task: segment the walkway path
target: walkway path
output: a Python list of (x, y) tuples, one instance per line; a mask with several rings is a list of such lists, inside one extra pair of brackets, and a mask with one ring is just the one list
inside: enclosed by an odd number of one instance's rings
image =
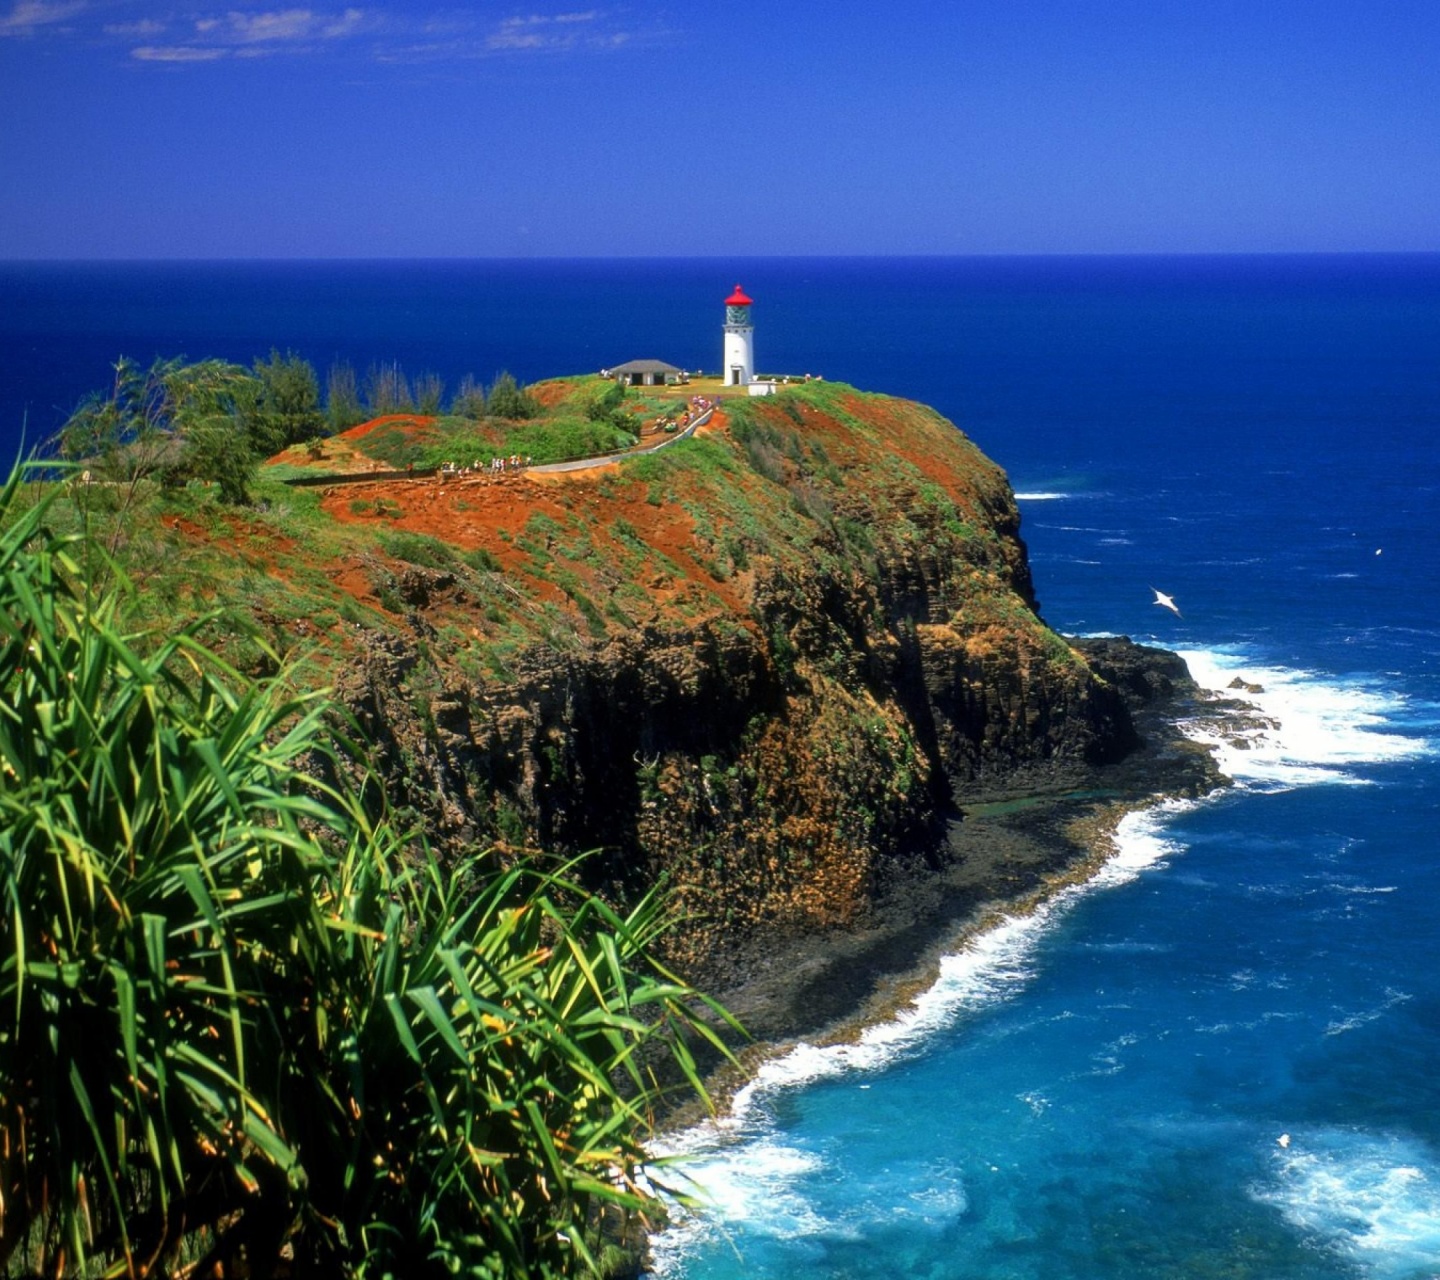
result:
[[(709, 422), (718, 406), (711, 404), (681, 431), (649, 447), (567, 461), (532, 465), (522, 468), (517, 472), (508, 470), (503, 474), (558, 473), (578, 471), (603, 466), (654, 453), (692, 436), (699, 427)], [(426, 479), (440, 475), (439, 468), (411, 471), (383, 471), (295, 476), (286, 478), (284, 483), (297, 487), (308, 487)], [(489, 476), (488, 469), (481, 468), (482, 475)]]
[(715, 411), (716, 406), (711, 405), (680, 432), (650, 447), (571, 461), (532, 465), (523, 470), (527, 472), (542, 473), (553, 473), (577, 471), (610, 464), (630, 458), (649, 455), (691, 436), (702, 425), (708, 422)]

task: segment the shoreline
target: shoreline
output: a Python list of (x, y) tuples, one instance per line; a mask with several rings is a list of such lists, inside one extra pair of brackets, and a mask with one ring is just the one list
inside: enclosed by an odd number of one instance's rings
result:
[(1176, 799), (1194, 799), (1229, 784), (1210, 749), (1182, 733), (1181, 723), (1224, 708), (1195, 684), (1177, 656), (1162, 650), (1146, 650), (1179, 663), (1183, 675), (1130, 705), (1141, 745), (1116, 764), (1067, 768), (1025, 787), (960, 795), (939, 858), (900, 858), (870, 913), (854, 926), (786, 938), (753, 938), (710, 965), (708, 990), (745, 1026), (752, 1039), (734, 1046), (741, 1068), (720, 1062), (706, 1064), (706, 1082), (715, 1111), (692, 1099), (664, 1115), (656, 1133), (668, 1136), (724, 1115), (761, 1066), (804, 1045), (819, 1048), (857, 1042), (868, 1029), (893, 1021), (937, 982), (942, 961), (1008, 918), (1029, 915), (1066, 889), (1091, 881), (1116, 854), (1115, 833), (1124, 817)]

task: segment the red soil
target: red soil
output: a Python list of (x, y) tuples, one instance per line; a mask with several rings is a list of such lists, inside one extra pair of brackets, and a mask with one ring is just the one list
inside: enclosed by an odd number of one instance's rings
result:
[(360, 440), (379, 427), (391, 424), (402, 423), (419, 428), (429, 428), (437, 420), (433, 417), (410, 414), (393, 414), (382, 416), (354, 426), (338, 434), (335, 438), (349, 440)]
[[(519, 545), (526, 538), (526, 525), (539, 515), (566, 532), (583, 531), (595, 548), (600, 565), (566, 562), (565, 567), (583, 582), (586, 590), (602, 599), (622, 581), (618, 569), (629, 553), (612, 532), (617, 518), (628, 523), (641, 543), (671, 560), (683, 578), (658, 565), (643, 585), (657, 613), (684, 597), (693, 606), (725, 609), (743, 616), (746, 610), (732, 582), (719, 582), (696, 558), (693, 520), (679, 503), (651, 504), (642, 485), (627, 482), (617, 462), (577, 472), (480, 473), (441, 480), (434, 477), (337, 484), (321, 490), (322, 509), (339, 524), (373, 525), (382, 518), (386, 527), (432, 536), (462, 551), (483, 549), (496, 559), (503, 573), (524, 585), (531, 597), (564, 605), (566, 594), (552, 582), (531, 574), (532, 552)], [(373, 601), (372, 581), (360, 567), (352, 566), (336, 570), (332, 580), (355, 597)], [(724, 417), (719, 412), (705, 430), (724, 429)]]

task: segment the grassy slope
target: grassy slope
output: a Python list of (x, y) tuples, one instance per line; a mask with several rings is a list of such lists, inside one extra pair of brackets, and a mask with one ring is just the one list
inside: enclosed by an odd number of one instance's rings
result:
[[(509, 656), (537, 639), (561, 647), (637, 627), (725, 614), (738, 625), (754, 626), (747, 590), (757, 558), (776, 566), (816, 563), (839, 572), (867, 571), (879, 542), (956, 550), (974, 565), (966, 591), (952, 605), (980, 645), (991, 627), (1033, 629), (1036, 622), (1009, 586), (1028, 591), (1028, 575), (1011, 533), (1016, 518), (1003, 474), (950, 424), (922, 405), (814, 382), (766, 400), (728, 400), (714, 430), (656, 455), (565, 478), (524, 477), (438, 484), (415, 481), (298, 489), (277, 483), (266, 468), (252, 509), (227, 509), (204, 488), (168, 493), (76, 490), (73, 508), (88, 506), (92, 525), (140, 586), (135, 622), (167, 625), (176, 616), (220, 609), (231, 630), (248, 620), (280, 652), (314, 647), (317, 662), (345, 652), (355, 628), (401, 629), (412, 606), (400, 588), (413, 565), (453, 575), (455, 585), (422, 608), (435, 631), (434, 651), (476, 671), (504, 677)], [(434, 420), (393, 419), (342, 442), (378, 463), (403, 455), (397, 437), (433, 447)], [(504, 434), (489, 426), (472, 429), (504, 449)], [(342, 451), (335, 442), (320, 465), (332, 469)], [(241, 660), (262, 661), (237, 640)]]

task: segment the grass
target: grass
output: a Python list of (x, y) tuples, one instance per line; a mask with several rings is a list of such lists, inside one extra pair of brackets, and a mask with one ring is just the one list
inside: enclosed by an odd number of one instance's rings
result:
[(379, 544), (384, 551), (395, 558), (418, 566), (441, 570), (453, 567), (457, 560), (457, 553), (450, 545), (430, 536), (397, 529), (380, 531), (378, 538)]

